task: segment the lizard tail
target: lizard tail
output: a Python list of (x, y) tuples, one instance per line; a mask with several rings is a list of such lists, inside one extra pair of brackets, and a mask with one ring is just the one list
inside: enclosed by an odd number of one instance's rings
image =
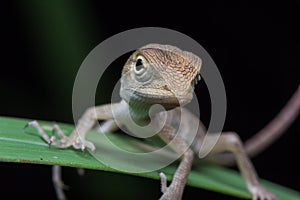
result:
[(274, 118), (271, 122), (270, 122), (262, 129), (252, 137), (248, 140), (245, 143), (245, 149), (248, 155), (252, 157), (264, 150), (272, 143), (283, 134), (296, 118), (300, 110), (300, 85), (299, 85), (296, 91), (287, 103), (283, 108)]
[[(265, 127), (258, 132), (252, 137), (246, 141), (244, 145), (246, 153), (251, 157), (253, 157), (258, 154), (264, 150), (283, 134), (290, 125), (296, 118), (300, 110), (300, 84), (296, 91), (287, 103), (282, 109), (274, 118), (273, 120), (268, 123)], [(232, 153), (225, 153), (224, 154), (213, 156), (213, 163), (224, 165), (231, 165), (235, 164), (235, 159)]]

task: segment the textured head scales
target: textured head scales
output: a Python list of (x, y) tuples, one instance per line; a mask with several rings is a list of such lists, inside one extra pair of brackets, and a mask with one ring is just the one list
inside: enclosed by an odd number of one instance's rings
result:
[(156, 67), (166, 81), (167, 86), (176, 96), (180, 97), (185, 95), (193, 90), (193, 86), (200, 80), (200, 70), (202, 62), (200, 58), (191, 52), (183, 51), (175, 46), (167, 45), (153, 44), (149, 44), (139, 49), (146, 58), (147, 58), (150, 63), (156, 63), (152, 66)]
[(133, 104), (137, 104), (137, 102), (152, 104), (158, 103), (167, 107), (174, 107), (188, 103), (192, 100), (194, 86), (200, 78), (201, 59), (197, 56), (190, 52), (183, 51), (176, 47), (168, 45), (152, 44), (144, 46), (133, 53), (127, 61), (123, 68), (122, 74), (120, 94), (123, 99), (127, 102), (132, 102)]

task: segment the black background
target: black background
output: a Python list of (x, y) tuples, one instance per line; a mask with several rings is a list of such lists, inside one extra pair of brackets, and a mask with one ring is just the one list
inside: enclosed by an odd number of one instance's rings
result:
[[(208, 51), (220, 70), (227, 91), (227, 116), (224, 130), (237, 131), (244, 141), (265, 125), (283, 106), (296, 89), (299, 83), (299, 9), (299, 5), (261, 5), (257, 7), (248, 3), (229, 5), (220, 2), (209, 5), (201, 3), (182, 2), (165, 5), (152, 2), (123, 2), (124, 6), (114, 1), (111, 5), (105, 5), (99, 1), (89, 1), (67, 2), (72, 6), (77, 5), (78, 12), (87, 16), (79, 22), (90, 28), (85, 35), (86, 44), (78, 50), (81, 56), (74, 58), (69, 73), (67, 68), (66, 72), (62, 75), (57, 72), (53, 61), (45, 59), (44, 54), (48, 49), (47, 44), (40, 44), (37, 36), (47, 39), (48, 35), (42, 35), (35, 23), (36, 16), (29, 12), (32, 1), (25, 3), (12, 3), (2, 6), (1, 26), (1, 73), (0, 77), (1, 85), (0, 114), (4, 116), (22, 117), (72, 123), (71, 103), (72, 85), (75, 78), (76, 72), (85, 56), (98, 44), (105, 39), (117, 33), (133, 28), (151, 26), (170, 28), (181, 32), (195, 39)], [(102, 172), (88, 171), (86, 176), (78, 177), (75, 170), (66, 168), (64, 178), (66, 183), (72, 187), (66, 194), (72, 199), (116, 199), (119, 194), (124, 200), (131, 196), (138, 199), (156, 199), (160, 196), (159, 187), (159, 182), (135, 177)], [(267, 150), (252, 160), (261, 177), (294, 189), (299, 190), (300, 165), (297, 161), (299, 157), (299, 119), (297, 119), (282, 138), (277, 141)], [(21, 197), (35, 199), (55, 199), (54, 192), (51, 183), (51, 166), (4, 163), (0, 163), (1, 195), (8, 195), (12, 198)], [(190, 187), (186, 187), (183, 199), (234, 199), (231, 197)], [(201, 101), (201, 89), (205, 90), (204, 83), (196, 88), (202, 110), (201, 117), (206, 125), (209, 121), (209, 111), (206, 100)], [(106, 74), (114, 80), (118, 79), (119, 73), (126, 58), (115, 63), (114, 73)], [(61, 49), (66, 45), (62, 42), (54, 45), (54, 49)], [(55, 28), (55, 24), (44, 24), (45, 27), (51, 26)], [(71, 41), (71, 43), (79, 43), (82, 41)]]

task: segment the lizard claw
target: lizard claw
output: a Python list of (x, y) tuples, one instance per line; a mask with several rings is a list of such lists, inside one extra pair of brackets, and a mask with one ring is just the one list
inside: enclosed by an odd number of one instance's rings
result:
[(84, 141), (84, 145), (82, 146), (85, 148), (81, 150), (85, 150), (87, 148), (93, 152), (95, 152), (96, 148), (93, 143), (88, 141)]
[(24, 130), (29, 127), (29, 123), (31, 122), (29, 122), (23, 127), (23, 131)]
[(276, 195), (266, 189), (266, 188), (261, 185), (256, 185), (258, 186), (253, 186), (249, 188), (249, 190), (252, 195), (252, 200), (279, 200), (276, 196)]
[(53, 143), (56, 139), (56, 137), (55, 136), (51, 136), (48, 142), (49, 148), (50, 148)]
[(35, 127), (41, 137), (46, 141), (49, 146), (55, 146), (59, 148), (69, 148), (67, 147), (72, 146), (76, 149), (80, 149), (83, 151), (87, 148), (91, 150), (91, 151), (95, 151), (96, 148), (92, 142), (90, 142), (78, 137), (75, 139), (71, 137), (66, 136), (59, 126), (55, 124), (53, 127), (52, 132), (54, 132), (58, 134), (59, 139), (57, 139), (54, 135), (50, 137), (47, 135), (43, 129), (36, 120), (33, 120), (25, 125), (24, 128), (25, 129), (30, 126)]
[(80, 150), (85, 151), (85, 149), (90, 149), (93, 153), (96, 149), (96, 148), (93, 143), (86, 140), (82, 139), (78, 137), (73, 144), (72, 144), (75, 149), (82, 149)]

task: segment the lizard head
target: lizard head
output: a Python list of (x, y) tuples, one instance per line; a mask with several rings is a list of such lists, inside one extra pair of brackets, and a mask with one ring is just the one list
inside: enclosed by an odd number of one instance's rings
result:
[(183, 51), (176, 47), (168, 45), (150, 44), (139, 49), (133, 53), (127, 61), (123, 68), (122, 74), (120, 95), (128, 104), (138, 101), (150, 104), (160, 104), (168, 108), (172, 108), (189, 103), (192, 99), (194, 86), (200, 78), (201, 59), (197, 56), (190, 52)]

